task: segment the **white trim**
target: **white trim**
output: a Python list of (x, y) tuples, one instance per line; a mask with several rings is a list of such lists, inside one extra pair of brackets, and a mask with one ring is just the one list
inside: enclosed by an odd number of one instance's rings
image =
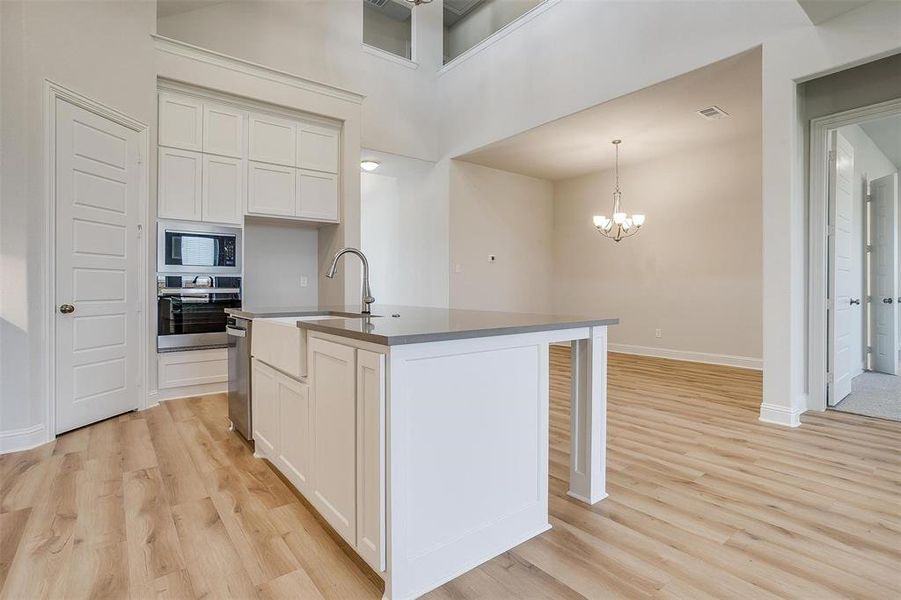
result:
[(438, 72), (439, 76), (445, 73), (496, 43), (538, 16), (549, 10), (560, 2), (560, 0), (544, 0), (544, 1), (498, 30), (483, 40), (468, 49), (444, 65)]
[(187, 398), (206, 395), (222, 394), (227, 393), (227, 382), (217, 382), (219, 383), (201, 384), (184, 386), (158, 390), (154, 397), (155, 404), (166, 401), (183, 398)]
[(261, 79), (267, 80), (361, 105), (364, 98), (362, 94), (310, 79), (291, 73), (189, 44), (163, 36), (152, 34), (156, 50), (245, 74)]
[(406, 58), (367, 44), (363, 42), (362, 47), (363, 52), (378, 58), (384, 60), (397, 64), (410, 69), (419, 69), (419, 64), (411, 59)]
[[(806, 407), (811, 410), (822, 411), (826, 409), (827, 399), (827, 348), (828, 329), (827, 314), (828, 288), (828, 250), (826, 242), (828, 230), (828, 187), (827, 183), (828, 131), (844, 126), (882, 118), (889, 115), (901, 113), (901, 98), (812, 119), (810, 123), (809, 154), (809, 262), (808, 266), (809, 274), (808, 301), (810, 308), (808, 322), (808, 393)], [(765, 411), (762, 404), (761, 415)]]
[(759, 418), (761, 422), (791, 427), (800, 427), (800, 415), (805, 411), (802, 409), (790, 409), (780, 405), (761, 403)]
[(44, 424), (39, 424), (31, 427), (1, 432), (0, 433), (0, 454), (27, 450), (44, 444), (52, 440), (52, 436), (48, 441), (46, 433), (46, 428)]
[(761, 358), (748, 357), (668, 349), (626, 344), (608, 343), (609, 352), (621, 353), (677, 360), (710, 364), (755, 370), (762, 370), (763, 362)]
[(72, 90), (58, 83), (44, 79), (44, 105), (43, 109), (45, 141), (44, 179), (46, 183), (43, 206), (44, 214), (44, 251), (40, 262), (45, 286), (42, 301), (45, 324), (43, 344), (45, 351), (44, 381), (45, 389), (45, 422), (39, 426), (42, 433), (42, 443), (52, 441), (56, 435), (56, 364), (55, 249), (56, 212), (55, 199), (55, 177), (56, 101), (60, 99), (119, 124), (138, 133), (141, 157), (138, 205), (143, 208), (139, 222), (143, 234), (139, 244), (141, 248), (139, 281), (143, 281), (146, 288), (139, 294), (140, 302), (139, 309), (140, 321), (138, 339), (138, 359), (140, 367), (139, 394), (139, 410), (148, 406), (149, 363), (147, 349), (147, 330), (145, 318), (151, 287), (147, 276), (148, 254), (148, 243), (147, 224), (150, 220), (149, 197), (149, 173), (150, 153), (149, 126), (115, 109)]

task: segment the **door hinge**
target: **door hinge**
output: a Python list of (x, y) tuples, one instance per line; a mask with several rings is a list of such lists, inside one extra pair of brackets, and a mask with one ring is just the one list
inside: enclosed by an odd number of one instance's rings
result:
[(866, 353), (868, 354), (872, 354), (873, 350), (874, 349), (870, 346), (867, 346), (866, 349)]
[(834, 162), (836, 158), (835, 152), (833, 150), (829, 150), (828, 153), (828, 159), (830, 162)]
[(868, 244), (868, 245), (865, 246), (866, 252), (869, 253), (873, 252), (873, 246)]
[(865, 199), (866, 202), (872, 202), (873, 200), (873, 196), (870, 194), (866, 194)]
[(140, 239), (142, 238), (143, 230), (143, 226), (142, 224), (138, 224), (137, 227), (137, 238)]

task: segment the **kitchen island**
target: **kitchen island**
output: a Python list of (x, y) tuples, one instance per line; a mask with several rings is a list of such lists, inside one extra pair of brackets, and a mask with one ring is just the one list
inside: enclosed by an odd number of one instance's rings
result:
[(351, 307), (228, 309), (232, 315), (254, 320), (253, 363), (253, 411), (255, 451), (281, 471), (361, 557), (385, 580), (385, 599), (416, 598), (551, 527), (548, 519), (548, 460), (549, 344), (572, 343), (572, 394), (570, 495), (591, 504), (605, 497), (606, 381), (607, 327), (619, 322), (615, 319), (376, 305), (372, 315), (361, 315)]

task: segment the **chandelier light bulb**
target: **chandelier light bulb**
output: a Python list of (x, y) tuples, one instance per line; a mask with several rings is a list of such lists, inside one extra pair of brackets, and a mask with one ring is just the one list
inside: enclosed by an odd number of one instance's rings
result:
[(598, 228), (603, 228), (608, 220), (605, 215), (594, 215), (593, 220), (594, 226)]
[(636, 227), (639, 227), (643, 225), (645, 221), (645, 215), (643, 214), (636, 214), (632, 216), (632, 221)]
[(617, 212), (613, 214), (613, 222), (618, 225), (620, 225), (624, 223), (626, 219), (626, 213), (622, 212)]

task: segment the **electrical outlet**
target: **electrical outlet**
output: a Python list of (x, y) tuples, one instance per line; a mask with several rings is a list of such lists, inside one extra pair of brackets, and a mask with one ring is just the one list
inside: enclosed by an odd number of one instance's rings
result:
[(662, 338), (662, 329), (658, 328), (656, 329), (655, 330), (655, 337), (658, 338)]
[(303, 287), (307, 287), (308, 285), (308, 277), (304, 275), (300, 277), (300, 286)]
[(457, 273), (461, 273), (463, 272), (463, 268), (461, 264), (457, 263), (456, 265), (455, 263), (454, 272)]
[(497, 258), (496, 255), (492, 254), (489, 254), (488, 257), (488, 261), (489, 263), (493, 263), (496, 262)]

